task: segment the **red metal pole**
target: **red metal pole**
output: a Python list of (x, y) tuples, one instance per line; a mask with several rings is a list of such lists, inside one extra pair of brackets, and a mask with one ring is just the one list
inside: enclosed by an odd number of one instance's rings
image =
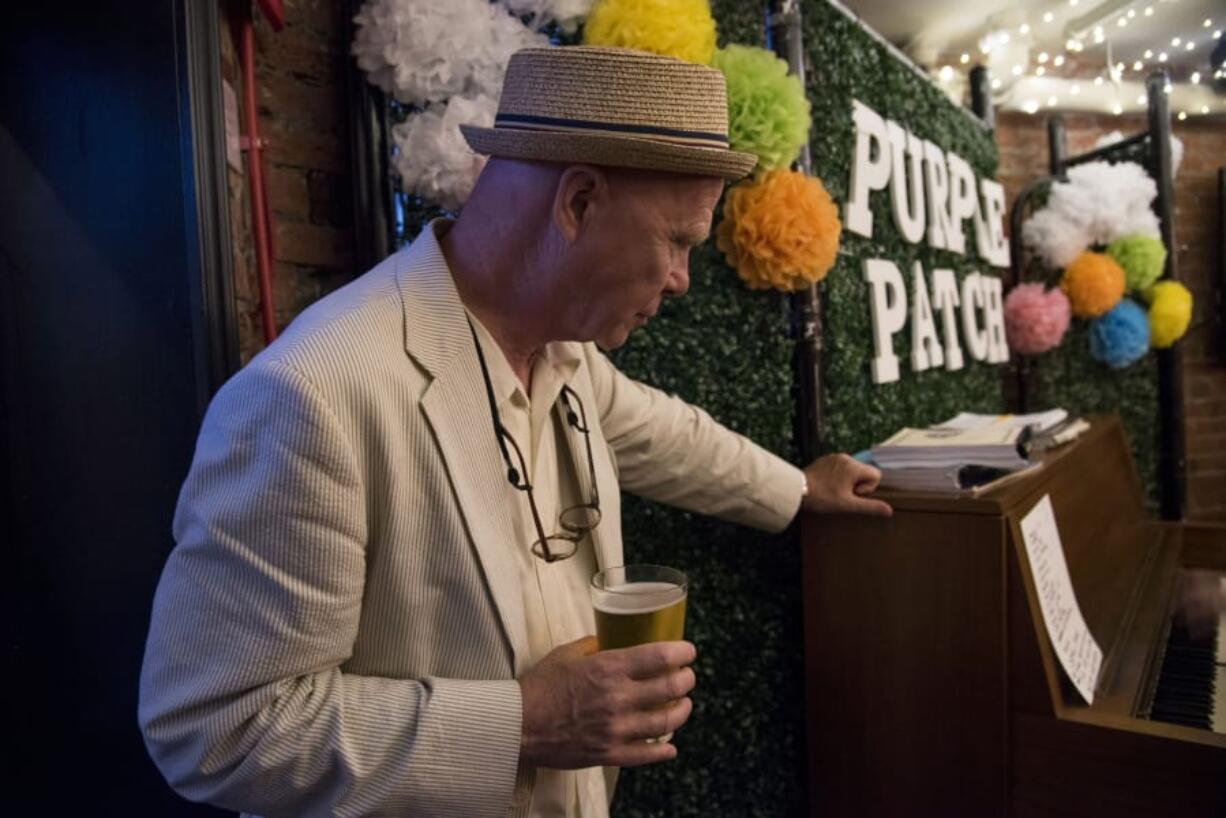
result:
[(251, 206), (260, 294), (260, 309), (265, 343), (269, 344), (277, 337), (273, 300), (272, 273), (273, 264), (262, 156), (262, 142), (259, 134), (254, 71), (254, 33), (251, 7), (249, 3), (233, 4), (230, 8), (240, 14), (237, 41), (241, 67), (244, 114), (247, 143), (247, 162), (250, 187)]

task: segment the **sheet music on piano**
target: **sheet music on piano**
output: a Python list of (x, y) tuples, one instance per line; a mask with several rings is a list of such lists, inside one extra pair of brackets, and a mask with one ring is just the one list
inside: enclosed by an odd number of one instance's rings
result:
[(1095, 687), (1104, 654), (1087, 626), (1075, 596), (1056, 522), (1050, 496), (1046, 494), (1021, 521), (1020, 525), (1046, 629), (1060, 663), (1078, 691), (1088, 703), (1093, 704)]

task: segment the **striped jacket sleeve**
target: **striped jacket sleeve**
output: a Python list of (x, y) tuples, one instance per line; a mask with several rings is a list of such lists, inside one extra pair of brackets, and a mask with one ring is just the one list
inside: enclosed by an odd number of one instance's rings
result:
[(173, 522), (176, 541), (156, 594), (141, 680), (139, 718), (150, 754), (173, 787), (190, 799), (268, 816), (397, 815), (505, 816), (518, 764), (521, 708), (518, 682), (381, 678), (348, 674), (340, 669), (350, 655), (359, 623), (365, 571), (365, 498), (354, 455), (331, 408), (303, 375), (286, 363), (261, 358), (239, 373), (218, 393), (206, 417)]
[(616, 458), (621, 488), (656, 501), (772, 531), (782, 530), (797, 515), (804, 486), (802, 471), (744, 437), (724, 427), (703, 410), (621, 374), (594, 345), (587, 344), (585, 352), (604, 435)]

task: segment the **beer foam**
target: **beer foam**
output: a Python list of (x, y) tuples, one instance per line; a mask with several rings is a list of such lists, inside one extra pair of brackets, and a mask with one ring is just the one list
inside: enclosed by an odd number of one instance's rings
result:
[(593, 593), (593, 604), (596, 609), (609, 614), (635, 614), (650, 613), (667, 607), (685, 599), (686, 591), (680, 586), (665, 582), (630, 582), (606, 589), (595, 589)]

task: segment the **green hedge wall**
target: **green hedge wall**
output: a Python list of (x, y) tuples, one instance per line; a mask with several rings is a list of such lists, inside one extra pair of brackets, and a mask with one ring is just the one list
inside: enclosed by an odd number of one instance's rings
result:
[[(914, 304), (910, 273), (914, 261), (920, 260), (930, 287), (935, 267), (952, 268), (959, 282), (969, 273), (1000, 274), (975, 256), (973, 234), (967, 229), (967, 256), (904, 241), (894, 223), (885, 191), (873, 194), (874, 235), (871, 240), (844, 230), (838, 261), (822, 286), (823, 316), (823, 363), (827, 447), (855, 451), (877, 442), (903, 426), (935, 423), (961, 411), (1002, 412), (1002, 367), (973, 362), (963, 342), (965, 367), (956, 373), (934, 368), (918, 374), (909, 369), (910, 335), (906, 328), (894, 336), (895, 351), (900, 360), (900, 379), (891, 384), (874, 385), (869, 368), (873, 353), (869, 289), (862, 275), (863, 259), (882, 258), (895, 262), (907, 283), (909, 302)], [(847, 202), (856, 133), (850, 117), (851, 99), (857, 99), (912, 132), (962, 156), (980, 177), (995, 177), (998, 154), (991, 133), (836, 10), (823, 2), (803, 3), (805, 47), (809, 57), (808, 94), (814, 108), (813, 174), (821, 178), (836, 202)]]

